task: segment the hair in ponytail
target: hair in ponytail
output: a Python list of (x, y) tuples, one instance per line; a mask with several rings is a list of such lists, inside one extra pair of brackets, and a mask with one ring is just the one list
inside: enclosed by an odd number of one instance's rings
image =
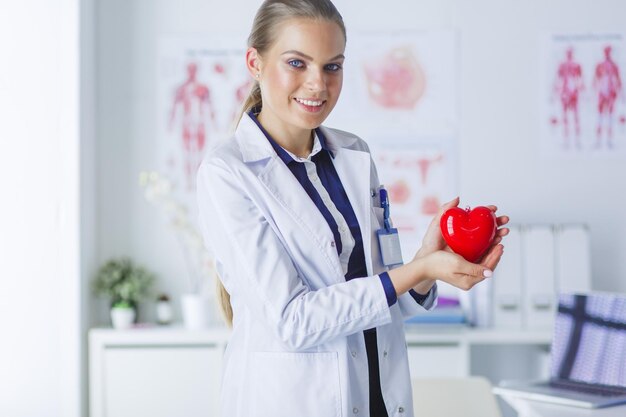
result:
[[(346, 32), (344, 23), (341, 15), (330, 0), (265, 0), (260, 7), (255, 16), (250, 34), (248, 38), (248, 47), (254, 47), (261, 56), (269, 50), (277, 38), (277, 28), (283, 23), (291, 19), (303, 18), (317, 20), (324, 20), (334, 22), (339, 26), (346, 40)], [(235, 125), (238, 125), (245, 113), (254, 108), (262, 108), (262, 99), (260, 86), (258, 81), (254, 80), (252, 87), (239, 112)], [(224, 287), (218, 274), (216, 282), (218, 298), (223, 315), (229, 327), (232, 327), (233, 315), (232, 307), (230, 303), (230, 295)]]

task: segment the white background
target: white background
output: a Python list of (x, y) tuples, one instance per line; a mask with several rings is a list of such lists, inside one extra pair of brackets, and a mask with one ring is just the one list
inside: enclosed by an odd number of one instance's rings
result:
[[(494, 203), (516, 223), (588, 223), (591, 231), (593, 282), (594, 289), (626, 292), (626, 257), (621, 256), (625, 249), (626, 217), (622, 216), (626, 178), (626, 167), (622, 160), (568, 160), (550, 159), (541, 157), (539, 135), (543, 116), (537, 105), (543, 92), (541, 73), (542, 46), (546, 33), (617, 32), (625, 27), (620, 11), (626, 12), (626, 6), (618, 1), (602, 1), (591, 4), (585, 1), (520, 2), (482, 1), (388, 1), (383, 8), (378, 1), (340, 1), (335, 2), (346, 23), (349, 43), (351, 31), (418, 30), (456, 30), (459, 35), (459, 143), (457, 181), (462, 207)], [(97, 16), (98, 118), (98, 252), (101, 259), (126, 252), (160, 272), (163, 290), (175, 293), (182, 289), (184, 267), (177, 245), (159, 212), (144, 202), (136, 184), (137, 173), (154, 162), (155, 154), (150, 148), (157, 134), (154, 87), (159, 36), (205, 34), (240, 36), (248, 31), (258, 1), (233, 1), (225, 9), (207, 1), (116, 1), (98, 2)], [(367, 140), (366, 132), (357, 132)]]

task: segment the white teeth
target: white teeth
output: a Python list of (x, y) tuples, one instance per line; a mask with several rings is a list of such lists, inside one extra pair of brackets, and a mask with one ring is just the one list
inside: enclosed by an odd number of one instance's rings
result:
[(323, 102), (324, 101), (318, 101), (304, 100), (297, 98), (296, 97), (296, 101), (298, 101), (298, 102), (308, 106), (321, 106)]

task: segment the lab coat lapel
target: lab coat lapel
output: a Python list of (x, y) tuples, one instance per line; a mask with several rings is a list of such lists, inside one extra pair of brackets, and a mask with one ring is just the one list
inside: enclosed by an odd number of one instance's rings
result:
[(334, 237), (324, 217), (298, 181), (286, 165), (278, 157), (274, 157), (263, 172), (259, 175), (259, 179), (273, 196), (283, 207), (303, 230), (306, 237), (315, 241), (320, 248), (321, 252), (331, 269), (338, 274), (337, 280), (343, 279), (343, 273), (335, 245), (331, 246)]
[(343, 148), (338, 148), (333, 161), (336, 170), (356, 216), (360, 227), (367, 267), (368, 275), (371, 275), (371, 262), (369, 254), (371, 250), (371, 230), (369, 182), (370, 182), (370, 154), (367, 152)]
[[(254, 164), (267, 159), (267, 165), (262, 164), (257, 176), (266, 188), (296, 221), (304, 231), (306, 236), (315, 240), (332, 270), (339, 274), (339, 278), (343, 278), (343, 271), (335, 247), (330, 247), (329, 242), (333, 240), (333, 234), (322, 214), (289, 169), (280, 159), (249, 115), (245, 114), (238, 127), (236, 137), (239, 142), (244, 162)], [(355, 142), (354, 138), (343, 137), (333, 131), (323, 128), (323, 132), (334, 155), (333, 163), (352, 206), (360, 226), (366, 255), (371, 252), (371, 234), (369, 190), (370, 166), (370, 157), (368, 152), (354, 150), (347, 148)], [(371, 275), (371, 264), (370, 257), (366, 256), (368, 270)]]
[(336, 282), (340, 282), (343, 278), (343, 272), (335, 246), (331, 246), (334, 237), (326, 221), (304, 189), (289, 169), (276, 154), (270, 143), (256, 124), (248, 114), (244, 114), (239, 124), (235, 135), (244, 162), (257, 173), (258, 178), (275, 201), (282, 206), (302, 231), (302, 236), (313, 240), (320, 249), (319, 253), (325, 260), (330, 272), (336, 277)]

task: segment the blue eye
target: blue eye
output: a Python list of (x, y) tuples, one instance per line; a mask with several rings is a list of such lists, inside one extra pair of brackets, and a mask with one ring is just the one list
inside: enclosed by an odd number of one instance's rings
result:
[(302, 68), (304, 65), (302, 61), (297, 59), (293, 59), (293, 60), (288, 61), (288, 64), (293, 67), (296, 68)]
[(338, 64), (329, 64), (325, 66), (325, 70), (326, 69), (332, 72), (336, 72), (342, 69), (342, 66)]

